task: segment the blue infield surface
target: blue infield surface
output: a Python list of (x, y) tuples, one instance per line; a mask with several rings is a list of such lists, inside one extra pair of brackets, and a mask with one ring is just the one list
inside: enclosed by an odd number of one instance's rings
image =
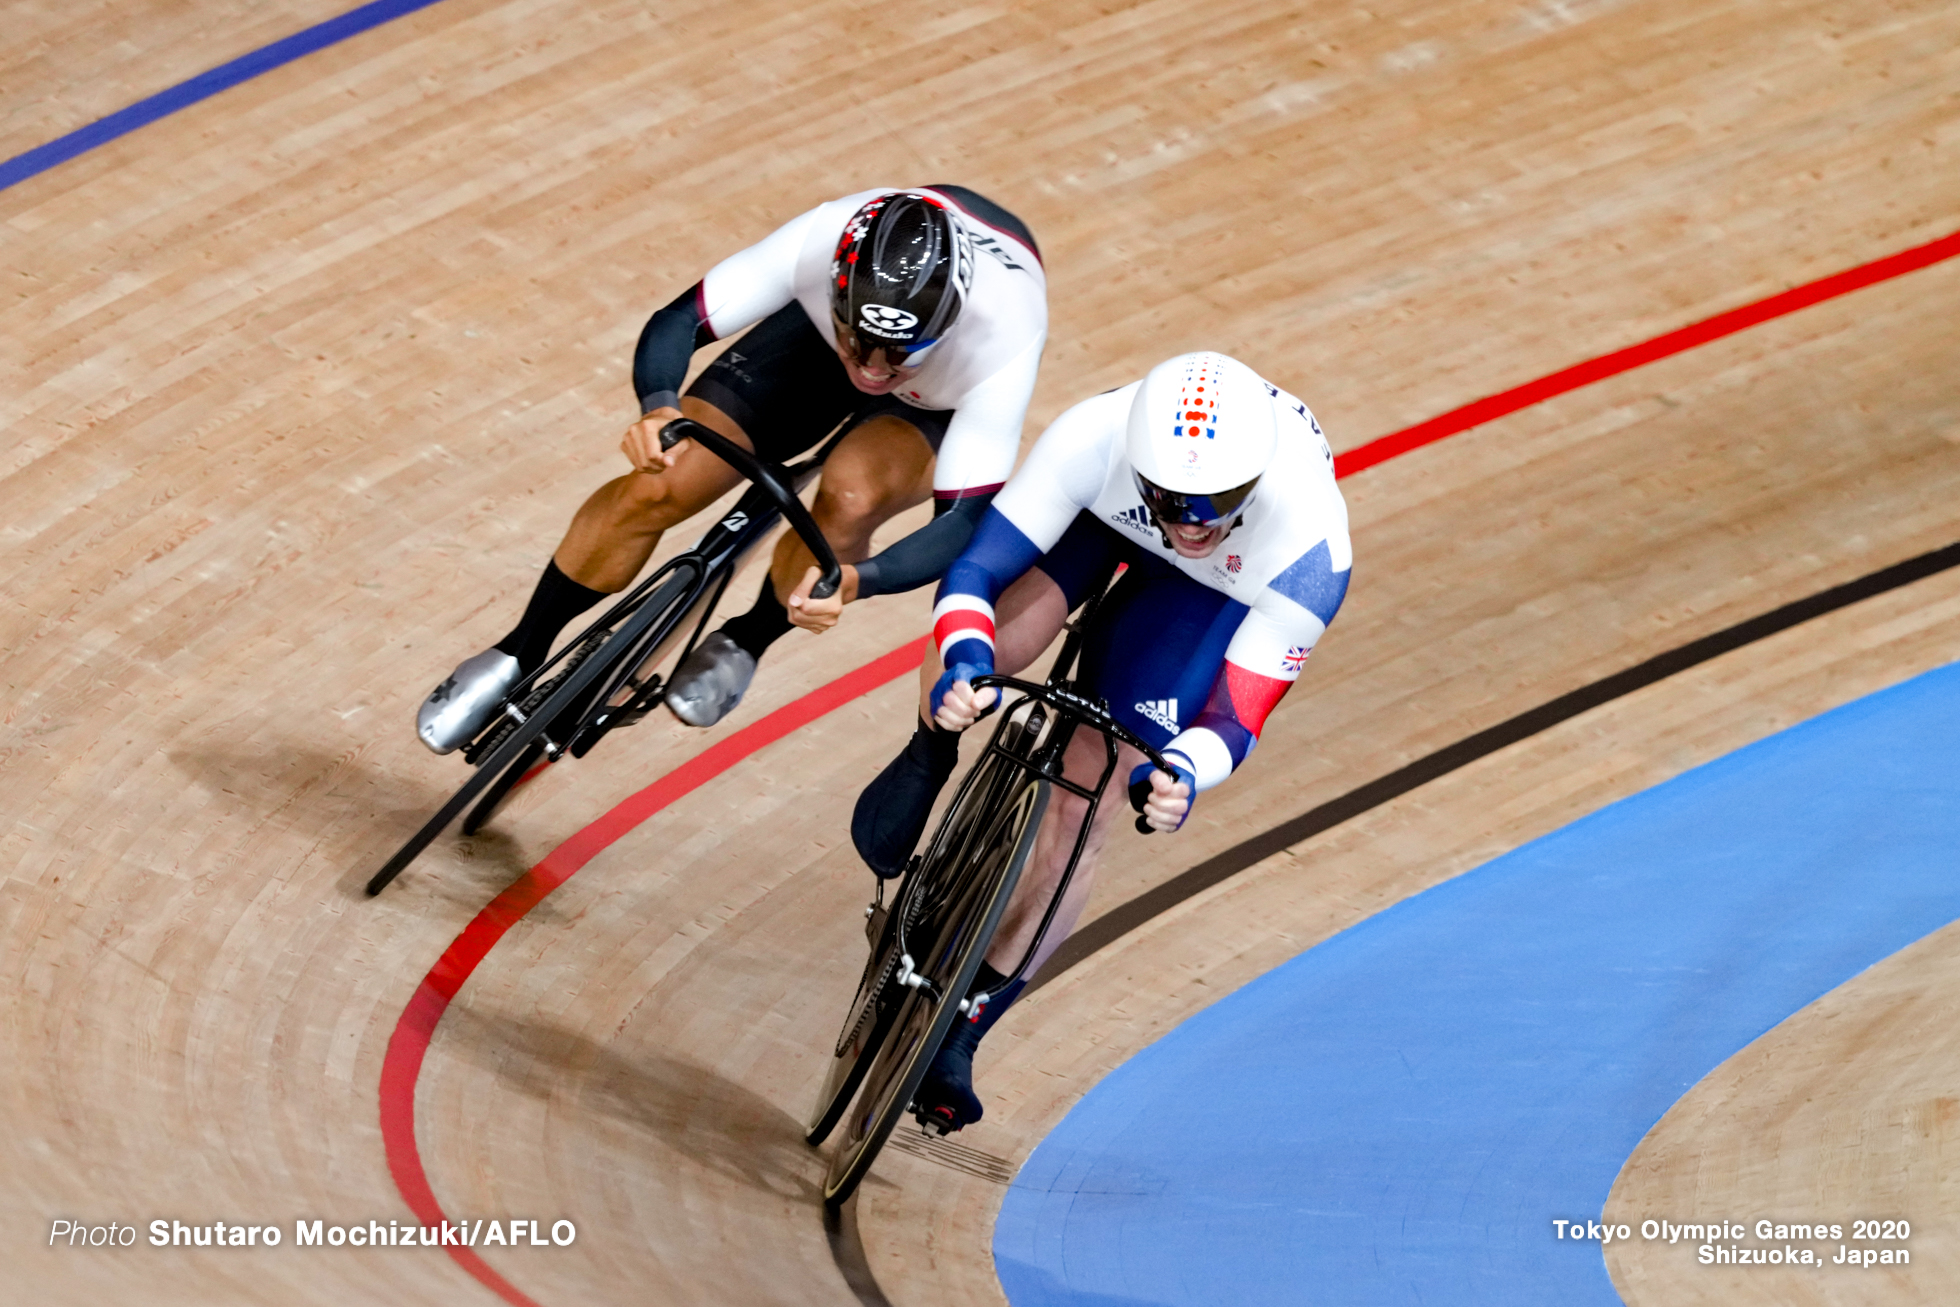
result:
[(1097, 1085), (1036, 1150), (1009, 1191), (994, 1234), (996, 1267), (1013, 1307), (1118, 1305), (1617, 1303), (1598, 1244), (1555, 1240), (1552, 1220), (1597, 1218), (1621, 1165), (1651, 1126), (1698, 1080), (1777, 1023), (1871, 965), (1960, 916), (1960, 663), (1835, 710), (1612, 806), (1355, 926), (1187, 1021)]

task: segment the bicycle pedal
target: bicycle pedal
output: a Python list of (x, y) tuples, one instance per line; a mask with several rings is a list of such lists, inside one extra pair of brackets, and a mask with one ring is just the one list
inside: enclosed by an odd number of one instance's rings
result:
[(943, 1138), (962, 1129), (962, 1125), (954, 1120), (951, 1109), (941, 1106), (923, 1110), (915, 1101), (907, 1109), (920, 1124), (922, 1135)]

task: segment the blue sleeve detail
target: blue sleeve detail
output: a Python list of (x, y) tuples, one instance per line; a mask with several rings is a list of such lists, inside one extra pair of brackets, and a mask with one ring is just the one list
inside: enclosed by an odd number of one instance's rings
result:
[(1331, 569), (1331, 551), (1324, 540), (1272, 579), (1270, 587), (1314, 614), (1325, 625), (1330, 625), (1344, 599), (1352, 569), (1336, 572)]
[[(1129, 792), (1132, 808), (1140, 814), (1151, 792), (1150, 776), (1156, 769), (1155, 764), (1146, 761), (1132, 770), (1129, 782)], [(1180, 829), (1195, 809), (1197, 787), (1195, 774), (1186, 767), (1177, 765), (1180, 755), (1168, 752), (1165, 759), (1172, 762), (1175, 777), (1188, 787), (1188, 804), (1185, 815), (1176, 829)]]
[[(991, 651), (978, 641), (961, 643), (976, 646), (982, 656), (980, 665), (957, 660), (951, 662), (935, 683), (930, 694), (928, 706), (930, 715), (936, 716), (946, 694), (956, 682), (964, 681), (970, 684), (978, 676), (989, 674), (993, 671)], [(958, 650), (961, 646), (956, 644), (953, 649)]]
[(1041, 556), (1042, 551), (996, 508), (990, 506), (959, 556), (948, 569), (937, 593), (936, 601), (950, 594), (961, 594), (979, 597), (992, 605), (1005, 588), (1027, 571)]
[(633, 383), (644, 413), (656, 407), (678, 407), (677, 395), (694, 351), (716, 338), (699, 311), (699, 283), (650, 316), (637, 342), (633, 362)]

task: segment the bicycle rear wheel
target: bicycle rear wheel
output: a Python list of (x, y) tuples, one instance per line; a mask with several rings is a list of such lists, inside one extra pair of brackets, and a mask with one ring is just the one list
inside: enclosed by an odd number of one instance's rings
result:
[(488, 821), (502, 802), (529, 773), (544, 755), (545, 745), (535, 741), (508, 766), (465, 817), (461, 826), (462, 835), (468, 836), (476, 834)]
[(806, 1125), (806, 1142), (813, 1146), (821, 1144), (840, 1119), (863, 1078), (864, 1071), (885, 1037), (904, 991), (891, 983), (898, 966), (897, 917), (889, 910), (873, 921), (872, 944), (855, 998), (847, 1013), (814, 1107)]
[(845, 1135), (827, 1170), (824, 1198), (831, 1205), (841, 1204), (862, 1180), (896, 1123), (909, 1108), (929, 1066), (955, 1020), (1032, 848), (1049, 798), (1049, 781), (1027, 775), (1016, 760), (995, 756), (981, 763), (963, 795), (986, 796), (1006, 784), (1005, 802), (987, 805), (967, 838), (954, 841), (942, 866), (913, 889), (922, 908), (903, 933), (911, 941), (927, 941), (923, 955), (911, 963), (919, 985), (904, 985), (904, 958), (888, 985), (907, 990), (896, 1004), (884, 1035), (862, 1076), (864, 1086), (844, 1120)]
[(695, 568), (679, 569), (608, 635), (594, 638), (596, 647), (552, 690), (535, 712), (502, 736), (453, 796), (375, 873), (366, 886), (367, 895), (377, 895), (493, 782), (506, 777), (515, 763), (529, 752), (558, 720), (576, 721), (576, 706), (589, 703), (588, 691), (623, 658), (640, 646), (640, 637), (671, 614), (676, 607), (684, 608), (699, 583)]

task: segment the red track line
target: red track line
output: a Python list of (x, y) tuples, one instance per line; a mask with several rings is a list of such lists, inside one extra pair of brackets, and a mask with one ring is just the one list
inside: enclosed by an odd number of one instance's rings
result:
[[(417, 987), (392, 1034), (380, 1076), (380, 1121), (390, 1169), (405, 1201), (424, 1225), (438, 1225), (447, 1219), (427, 1180), (414, 1135), (414, 1091), (430, 1039), (446, 1007), (487, 953), (519, 919), (602, 851), (649, 817), (773, 742), (917, 666), (927, 643), (923, 636), (802, 697), (727, 738), (630, 797), (555, 849), (488, 904), (454, 941)], [(1553, 397), (1810, 306), (1960, 255), (1960, 231), (1940, 239), (1822, 278), (1474, 402), (1337, 455), (1336, 477), (1346, 476)], [(446, 1249), (472, 1275), (516, 1307), (539, 1307), (468, 1248)]]
[[(389, 1166), (402, 1197), (424, 1226), (438, 1225), (448, 1219), (430, 1187), (414, 1135), (415, 1086), (431, 1038), (442, 1014), (476, 967), (501, 938), (537, 904), (611, 844), (663, 808), (715, 778), (749, 756), (834, 709), (916, 668), (927, 644), (923, 636), (811, 692), (724, 739), (624, 801), (551, 852), (480, 911), (425, 976), (403, 1012), (389, 1042), (380, 1077), (380, 1122)], [(450, 1246), (445, 1249), (468, 1272), (515, 1307), (538, 1307), (535, 1301), (510, 1284), (470, 1248)]]
[(1960, 255), (1960, 231), (1916, 247), (1807, 283), (1620, 350), (1594, 358), (1504, 392), (1481, 399), (1340, 454), (1335, 460), (1336, 477), (1348, 476), (1402, 454), (1565, 393), (1850, 292)]

